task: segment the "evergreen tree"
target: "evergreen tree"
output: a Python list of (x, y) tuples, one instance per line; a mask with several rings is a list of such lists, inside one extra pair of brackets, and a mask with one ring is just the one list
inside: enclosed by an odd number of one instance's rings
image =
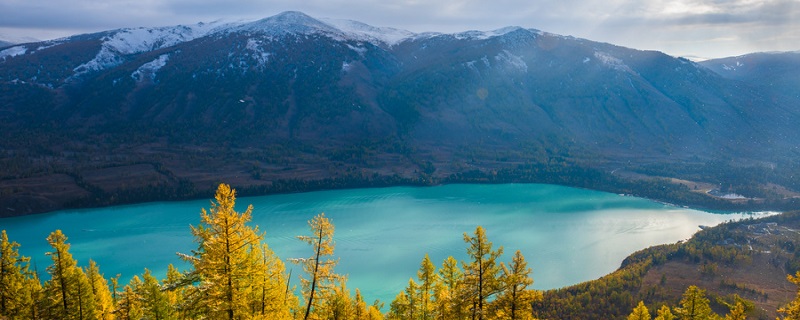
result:
[(35, 302), (31, 298), (30, 288), (27, 288), (28, 282), (28, 264), (29, 258), (20, 256), (18, 252), (19, 244), (15, 242), (10, 242), (7, 235), (6, 231), (2, 230), (0, 237), (0, 317), (16, 318), (25, 316)]
[(501, 287), (501, 283), (498, 277), (500, 268), (496, 261), (503, 254), (503, 248), (499, 247), (496, 251), (492, 249), (492, 243), (488, 241), (483, 228), (479, 225), (474, 232), (474, 236), (471, 237), (464, 233), (464, 240), (469, 246), (467, 250), (468, 255), (471, 260), (469, 264), (463, 263), (464, 275), (465, 302), (469, 304), (472, 319), (486, 319), (488, 315), (486, 308), (490, 297), (500, 292)]
[(676, 309), (676, 312), (682, 320), (702, 320), (715, 318), (717, 315), (713, 313), (710, 307), (709, 302), (705, 295), (705, 291), (693, 285), (686, 290), (680, 303), (680, 307)]
[(305, 296), (305, 311), (303, 315), (303, 319), (315, 318), (312, 314), (317, 309), (322, 309), (324, 300), (330, 297), (338, 277), (332, 270), (338, 261), (329, 258), (333, 255), (335, 246), (333, 240), (334, 226), (326, 216), (321, 213), (308, 222), (311, 232), (311, 236), (297, 236), (300, 240), (307, 243), (312, 246), (313, 252), (312, 257), (304, 259), (292, 259), (293, 262), (302, 264), (304, 271), (310, 278), (301, 278), (303, 295)]
[(527, 267), (527, 263), (524, 257), (518, 249), (515, 254), (510, 265), (500, 264), (503, 271), (502, 282), (502, 291), (498, 296), (494, 303), (495, 307), (498, 311), (498, 318), (507, 319), (530, 319), (533, 317), (532, 304), (539, 294), (537, 291), (526, 289), (533, 284), (533, 279), (530, 277), (531, 269)]
[(640, 301), (637, 306), (633, 309), (632, 313), (626, 318), (629, 320), (651, 320), (651, 316), (648, 310), (643, 301)]

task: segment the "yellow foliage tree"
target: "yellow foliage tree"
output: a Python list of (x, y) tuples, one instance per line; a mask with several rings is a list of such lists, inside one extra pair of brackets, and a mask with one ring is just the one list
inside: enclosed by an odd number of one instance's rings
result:
[(60, 230), (56, 230), (46, 238), (54, 251), (46, 253), (51, 257), (52, 263), (47, 269), (52, 279), (45, 284), (46, 295), (50, 298), (51, 305), (48, 314), (53, 317), (64, 319), (88, 319), (95, 314), (95, 300), (92, 288), (86, 275), (81, 268), (77, 267), (77, 263), (69, 252), (70, 245), (66, 242), (67, 238)]
[(502, 255), (503, 251), (502, 246), (495, 250), (492, 249), (492, 243), (488, 241), (483, 227), (478, 226), (474, 232), (474, 236), (464, 235), (464, 241), (468, 244), (467, 253), (471, 260), (470, 263), (463, 263), (464, 277), (464, 295), (465, 301), (470, 309), (472, 314), (472, 319), (486, 319), (488, 315), (487, 308), (489, 298), (500, 292), (502, 285), (498, 276), (500, 271), (500, 267), (497, 263), (497, 258)]
[(532, 270), (528, 267), (524, 257), (518, 249), (508, 266), (501, 262), (501, 267), (503, 274), (501, 278), (502, 286), (501, 292), (493, 303), (493, 308), (497, 311), (499, 319), (533, 319), (532, 304), (542, 294), (527, 287), (533, 284), (533, 279), (529, 277)]
[(672, 314), (671, 309), (667, 306), (665, 305), (661, 305), (663, 306), (657, 311), (657, 315), (655, 319), (653, 320), (674, 320), (676, 316)]
[[(800, 289), (798, 292), (794, 300), (792, 301), (786, 306), (778, 310), (779, 313), (785, 314), (784, 320), (800, 320)], [(794, 276), (790, 275), (787, 276), (787, 280), (800, 288), (800, 270)]]
[(313, 254), (311, 258), (297, 259), (292, 259), (293, 262), (301, 264), (308, 278), (301, 278), (303, 294), (305, 298), (305, 311), (303, 315), (303, 319), (316, 318), (320, 315), (325, 313), (323, 301), (332, 297), (333, 290), (339, 278), (332, 270), (338, 261), (331, 258), (334, 252), (335, 245), (333, 240), (334, 226), (329, 219), (325, 217), (324, 213), (320, 213), (308, 222), (312, 234), (308, 236), (298, 236), (298, 239), (312, 246)]
[[(261, 245), (264, 235), (255, 228), (246, 225), (251, 219), (253, 206), (249, 206), (243, 213), (235, 212), (235, 190), (224, 184), (220, 184), (217, 190), (209, 212), (202, 208), (201, 217), (201, 224), (191, 228), (199, 247), (189, 259), (194, 268), (194, 273), (201, 281), (197, 289), (202, 293), (192, 295), (196, 300), (192, 305), (206, 307), (205, 316), (218, 319), (234, 319), (247, 318), (255, 315), (266, 316), (276, 319), (284, 318), (290, 313), (286, 308), (272, 309), (253, 307), (263, 305), (262, 301), (283, 301), (281, 286), (285, 281), (282, 270), (275, 272), (266, 268), (278, 267), (271, 258), (272, 252), (264, 252)], [(282, 295), (261, 298), (254, 302), (253, 298), (267, 293), (272, 294), (279, 291)], [(265, 273), (271, 276), (268, 284), (264, 284)], [(278, 288), (278, 290), (267, 290), (266, 288)]]
[(27, 272), (28, 266), (29, 258), (20, 256), (18, 250), (19, 244), (15, 242), (10, 242), (7, 235), (6, 231), (2, 230), (0, 237), (0, 318), (6, 317), (11, 318), (27, 316), (34, 306), (34, 302), (30, 291), (34, 288), (28, 288)]
[(630, 315), (628, 315), (627, 320), (650, 320), (651, 318), (649, 311), (645, 305), (643, 301), (640, 301), (636, 307), (635, 307)]

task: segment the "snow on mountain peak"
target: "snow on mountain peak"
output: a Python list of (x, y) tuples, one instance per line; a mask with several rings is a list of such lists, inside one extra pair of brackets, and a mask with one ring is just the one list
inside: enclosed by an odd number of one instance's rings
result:
[(305, 14), (301, 12), (293, 11), (287, 11), (274, 16), (236, 26), (225, 31), (239, 31), (262, 32), (275, 36), (287, 34), (310, 34), (322, 32), (323, 33), (337, 33), (337, 29)]
[(370, 42), (376, 45), (381, 44), (391, 47), (405, 40), (415, 36), (414, 33), (406, 30), (384, 27), (376, 27), (360, 22), (351, 20), (331, 19), (322, 19), (320, 20), (336, 28), (345, 34), (351, 39)]
[(473, 30), (457, 33), (453, 35), (457, 38), (461, 40), (465, 39), (476, 40), (484, 40), (500, 36), (502, 36), (515, 31), (522, 30), (523, 28), (516, 26), (511, 26), (489, 31), (481, 31)]
[(101, 48), (94, 59), (80, 65), (74, 69), (77, 75), (92, 71), (96, 71), (121, 64), (123, 60), (122, 56), (151, 51), (168, 47), (198, 38), (215, 31), (226, 26), (221, 20), (209, 23), (200, 23), (187, 26), (181, 25), (169, 27), (145, 28), (127, 28), (110, 31), (108, 35), (101, 38), (102, 44)]

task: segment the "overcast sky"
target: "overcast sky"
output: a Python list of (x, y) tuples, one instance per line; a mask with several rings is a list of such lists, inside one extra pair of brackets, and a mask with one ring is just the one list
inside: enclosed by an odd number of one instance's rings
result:
[(675, 56), (710, 58), (731, 56), (760, 51), (800, 51), (800, 0), (491, 0), (181, 0), (0, 0), (0, 39), (17, 39), (27, 37), (46, 39), (126, 27), (178, 25), (217, 20), (255, 20), (289, 10), (302, 11), (314, 17), (357, 20), (374, 26), (393, 27), (418, 32), (434, 31), (453, 32), (472, 30), (491, 30), (507, 26), (518, 26), (616, 44), (639, 49), (659, 50)]

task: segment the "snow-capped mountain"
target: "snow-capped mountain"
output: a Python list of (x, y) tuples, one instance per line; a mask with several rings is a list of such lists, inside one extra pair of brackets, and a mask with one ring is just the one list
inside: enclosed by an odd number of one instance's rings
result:
[[(456, 33), (416, 33), (344, 20), (315, 19), (299, 12), (288, 12), (256, 21), (226, 21), (160, 28), (128, 28), (0, 48), (0, 85), (1, 157), (22, 157), (14, 167), (20, 178), (70, 168), (80, 177), (82, 168), (101, 168), (121, 164), (157, 163), (158, 175), (201, 189), (220, 179), (217, 166), (203, 161), (211, 149), (237, 155), (224, 165), (246, 186), (284, 178), (332, 179), (335, 174), (408, 177), (423, 172), (445, 176), (473, 170), (496, 169), (558, 157), (607, 164), (698, 162), (733, 158), (762, 163), (777, 163), (795, 158), (800, 140), (800, 98), (796, 86), (779, 93), (753, 81), (733, 77), (722, 69), (651, 51), (643, 51), (517, 27)], [(752, 63), (741, 59), (716, 64), (740, 69)]]

